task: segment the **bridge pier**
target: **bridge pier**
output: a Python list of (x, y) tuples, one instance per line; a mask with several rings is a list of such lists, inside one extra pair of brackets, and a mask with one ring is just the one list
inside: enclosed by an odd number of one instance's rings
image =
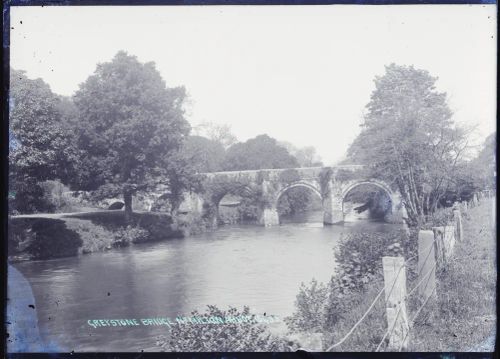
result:
[(272, 226), (279, 225), (279, 216), (278, 212), (276, 208), (264, 208), (261, 212), (259, 218), (259, 224), (264, 226), (267, 227)]
[(326, 193), (323, 198), (323, 211), (324, 213), (323, 218), (323, 222), (325, 225), (342, 224), (344, 221), (344, 215), (342, 205), (343, 200), (341, 194), (339, 197), (339, 189), (331, 180), (328, 184), (328, 189)]

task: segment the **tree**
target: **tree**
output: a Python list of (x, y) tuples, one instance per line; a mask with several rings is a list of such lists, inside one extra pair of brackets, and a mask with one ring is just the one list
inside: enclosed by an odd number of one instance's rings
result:
[(298, 148), (292, 144), (284, 141), (279, 143), (279, 144), (287, 149), (290, 154), (294, 156), (297, 160), (300, 167), (319, 167), (323, 166), (320, 156), (317, 154), (316, 150), (313, 146), (309, 146)]
[(76, 156), (71, 133), (65, 130), (63, 123), (64, 118), (59, 110), (60, 100), (50, 89), (49, 85), (40, 79), (32, 80), (27, 78), (25, 72), (11, 69), (10, 77), (9, 146), (9, 182), (10, 191), (15, 193), (14, 206), (17, 211), (28, 212), (51, 210), (44, 203), (42, 198), (43, 192), (38, 183), (46, 180), (59, 179), (66, 183), (74, 174), (74, 161)]
[(471, 161), (471, 167), (475, 182), (478, 188), (483, 189), (487, 188), (495, 191), (496, 185), (496, 132), (492, 132), (485, 140), (482, 148), (477, 157)]
[(205, 137), (213, 141), (220, 143), (225, 150), (237, 142), (236, 136), (232, 133), (230, 125), (224, 124), (218, 124), (210, 122), (203, 122), (194, 128), (194, 134)]
[(425, 216), (435, 211), (440, 198), (444, 195), (451, 182), (451, 176), (467, 149), (467, 132), (453, 123), (452, 113), (447, 104), (446, 94), (437, 92), (435, 88), (436, 78), (431, 76), (427, 71), (416, 69), (412, 66), (400, 66), (393, 64), (385, 67), (385, 75), (375, 79), (375, 89), (367, 106), (367, 112), (360, 134), (349, 148), (349, 158), (354, 162), (370, 165), (371, 175), (384, 179), (390, 183), (395, 184), (401, 193), (408, 215), (408, 225), (417, 226), (425, 220)]
[(183, 103), (186, 95), (183, 87), (168, 88), (152, 62), (142, 64), (134, 57), (120, 50), (110, 62), (99, 64), (95, 72), (81, 85), (74, 97), (74, 102), (78, 110), (80, 122), (78, 130), (78, 145), (84, 152), (80, 163), (88, 170), (79, 179), (84, 187), (100, 190), (102, 195), (123, 195), (127, 220), (131, 219), (133, 195), (139, 191), (151, 189), (161, 183), (168, 185), (172, 193), (182, 193), (176, 186), (182, 183), (176, 180), (174, 163), (179, 159), (177, 152), (190, 129), (188, 122), (184, 119)]
[(293, 168), (299, 166), (298, 162), (284, 147), (280, 146), (276, 140), (266, 135), (260, 135), (243, 143), (237, 143), (230, 147), (227, 151), (224, 164), (224, 170), (232, 171), (241, 170), (275, 169), (276, 168)]
[(214, 172), (222, 170), (222, 165), (224, 160), (225, 152), (224, 147), (219, 142), (200, 136), (189, 136), (185, 142), (182, 149), (187, 161), (194, 166), (196, 172)]

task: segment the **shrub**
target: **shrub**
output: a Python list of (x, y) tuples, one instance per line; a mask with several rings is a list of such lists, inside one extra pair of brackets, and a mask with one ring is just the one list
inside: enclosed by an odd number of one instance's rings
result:
[(72, 218), (68, 218), (66, 221), (66, 226), (80, 235), (83, 242), (81, 252), (85, 254), (103, 250), (111, 246), (115, 238), (113, 232), (107, 230), (103, 227), (95, 224), (90, 221)]
[(149, 232), (149, 240), (156, 241), (168, 238), (175, 237), (176, 234), (173, 228), (173, 220), (171, 216), (167, 214), (157, 213), (143, 213), (141, 214), (134, 214), (134, 221), (135, 225)]
[(337, 266), (335, 272), (327, 286), (320, 284), (313, 280), (309, 286), (302, 286), (296, 300), (296, 311), (291, 317), (284, 319), (291, 331), (315, 330), (320, 329), (328, 330), (335, 326), (349, 310), (352, 305), (351, 295), (360, 296), (366, 290), (367, 285), (380, 277), (382, 264), (381, 258), (385, 255), (395, 256), (403, 255), (407, 258), (417, 250), (413, 239), (403, 230), (397, 230), (387, 233), (378, 232), (372, 233), (353, 232), (342, 236), (339, 248), (335, 255)]
[(449, 223), (453, 223), (453, 213), (452, 208), (440, 208), (431, 214), (427, 215), (425, 222), (421, 227), (421, 229), (426, 230), (430, 230), (434, 227), (443, 226), (449, 225)]
[(115, 232), (113, 244), (115, 246), (126, 246), (131, 243), (135, 243), (146, 242), (150, 235), (148, 231), (139, 227), (126, 226), (126, 228), (122, 228)]
[(40, 184), (29, 179), (28, 181), (16, 184), (16, 190), (12, 192), (12, 197), (9, 203), (9, 213), (35, 213), (39, 212), (48, 213), (53, 213), (56, 208), (46, 197), (43, 189)]
[(251, 314), (249, 308), (245, 307), (241, 312), (234, 308), (224, 311), (219, 309), (215, 306), (208, 306), (207, 312), (201, 315), (197, 310), (190, 313), (194, 317), (199, 317), (207, 320), (211, 317), (216, 317), (225, 318), (230, 317), (249, 316), (251, 319), (243, 323), (203, 324), (179, 324), (172, 326), (168, 339), (163, 336), (159, 337), (157, 344), (163, 350), (179, 352), (213, 352), (218, 351), (222, 352), (239, 351), (285, 351), (285, 341), (269, 333), (264, 325), (255, 321), (255, 315)]
[(35, 234), (33, 241), (31, 243), (27, 249), (33, 259), (47, 259), (57, 257), (74, 256), (78, 254), (78, 249), (83, 243), (79, 235), (75, 232), (67, 228), (64, 221), (57, 219), (37, 218), (32, 224), (31, 229)]
[(339, 248), (335, 255), (338, 265), (337, 274), (341, 288), (351, 290), (362, 288), (364, 284), (368, 283), (373, 276), (378, 272), (381, 267), (381, 256), (388, 255), (394, 256), (401, 255), (407, 256), (414, 251), (414, 246), (410, 238), (404, 230), (397, 230), (386, 233), (378, 232), (371, 233), (361, 232), (354, 232), (342, 236)]
[(329, 288), (313, 279), (308, 287), (302, 282), (299, 293), (296, 298), (295, 304), (296, 310), (293, 315), (284, 319), (285, 322), (290, 330), (294, 332), (309, 331), (316, 332), (322, 330), (325, 325), (326, 313), (328, 301)]

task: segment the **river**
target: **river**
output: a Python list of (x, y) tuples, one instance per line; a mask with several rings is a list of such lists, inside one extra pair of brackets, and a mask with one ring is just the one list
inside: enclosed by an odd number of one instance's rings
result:
[(301, 282), (308, 283), (313, 278), (327, 283), (335, 269), (334, 252), (342, 232), (357, 231), (386, 231), (395, 225), (356, 219), (339, 226), (322, 226), (320, 213), (312, 213), (306, 218), (293, 218), (276, 227), (265, 228), (252, 225), (224, 226), (215, 231), (186, 238), (139, 245), (107, 252), (68, 258), (40, 261), (21, 262), (13, 264), (31, 284), (35, 299), (40, 331), (43, 339), (63, 351), (157, 351), (155, 344), (156, 336), (167, 333), (168, 326), (99, 327), (95, 329), (87, 324), (88, 319), (120, 319), (189, 316), (192, 310), (204, 311), (207, 305), (215, 304), (222, 309), (232, 306), (242, 309), (243, 305), (248, 305), (253, 313), (278, 315), (281, 319), (293, 312), (295, 299)]

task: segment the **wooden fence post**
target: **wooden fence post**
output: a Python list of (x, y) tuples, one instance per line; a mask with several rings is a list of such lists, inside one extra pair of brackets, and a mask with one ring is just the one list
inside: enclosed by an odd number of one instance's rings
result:
[(406, 306), (406, 274), (405, 261), (403, 257), (389, 257), (387, 256), (382, 258), (384, 279), (386, 307), (386, 312), (388, 325), (388, 329), (390, 334), (389, 339), (388, 350), (398, 351), (401, 346), (402, 350), (408, 349), (409, 335), (409, 327)]
[(437, 253), (438, 264), (444, 267), (448, 261), (452, 256), (455, 244), (455, 226), (450, 226), (432, 227), (434, 235), (435, 246)]
[(459, 208), (455, 207), (453, 210), (453, 216), (455, 228), (456, 240), (459, 241), (463, 241), (463, 229), (461, 213)]
[(420, 283), (417, 293), (425, 300), (430, 296), (437, 297), (435, 289), (436, 285), (435, 272), (436, 259), (434, 234), (433, 231), (425, 230), (418, 232), (418, 283)]

